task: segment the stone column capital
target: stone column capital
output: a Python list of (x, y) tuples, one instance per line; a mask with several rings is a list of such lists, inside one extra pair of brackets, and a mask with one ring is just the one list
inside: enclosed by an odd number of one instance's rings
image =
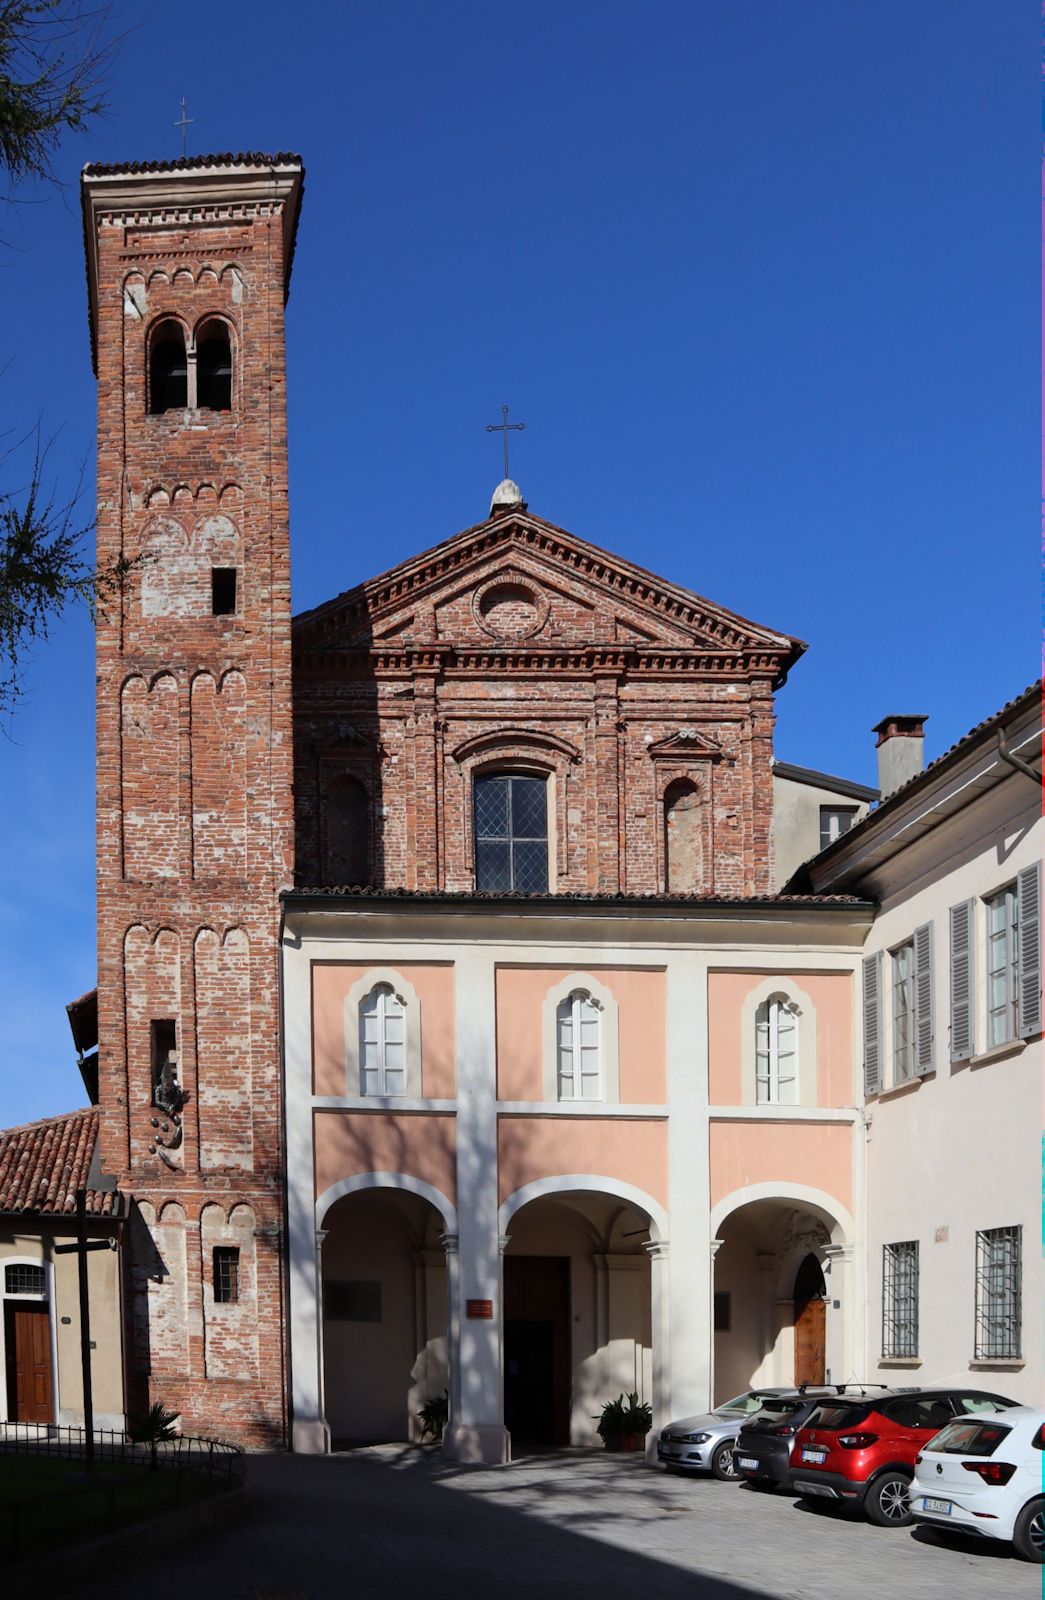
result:
[(650, 1241), (642, 1247), (654, 1262), (667, 1259), (669, 1255), (669, 1240)]
[(829, 1263), (833, 1264), (837, 1262), (846, 1264), (852, 1261), (854, 1253), (854, 1246), (847, 1244), (829, 1244), (821, 1247), (823, 1252)]
[(323, 1229), (317, 1229), (315, 1232), (315, 1244), (317, 1256), (321, 1254), (324, 1241), (328, 1236), (329, 1230)]
[(709, 1248), (711, 1260), (714, 1260), (725, 1241), (720, 1238), (716, 1238), (709, 1241)]
[(444, 1232), (440, 1236), (440, 1242), (447, 1256), (458, 1254), (459, 1244), (459, 1236), (455, 1233)]

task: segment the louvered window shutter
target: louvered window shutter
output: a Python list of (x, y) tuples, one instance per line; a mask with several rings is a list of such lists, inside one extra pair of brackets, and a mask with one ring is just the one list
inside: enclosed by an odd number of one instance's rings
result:
[(881, 1087), (881, 1039), (882, 1029), (881, 978), (882, 954), (879, 952), (864, 959), (862, 976), (863, 990), (864, 1080), (865, 1096), (877, 1095)]
[(1036, 863), (1019, 871), (1017, 878), (1019, 959), (1018, 982), (1019, 986), (1018, 1031), (1021, 1038), (1033, 1037), (1042, 1031), (1042, 931), (1041, 912), (1042, 884), (1041, 863)]
[(927, 924), (915, 930), (914, 938), (915, 1036), (915, 1072), (919, 1077), (934, 1071), (933, 943), (933, 925)]
[(950, 908), (950, 1054), (952, 1061), (968, 1060), (972, 1055), (974, 1048), (974, 976), (973, 953), (974, 905), (971, 899)]

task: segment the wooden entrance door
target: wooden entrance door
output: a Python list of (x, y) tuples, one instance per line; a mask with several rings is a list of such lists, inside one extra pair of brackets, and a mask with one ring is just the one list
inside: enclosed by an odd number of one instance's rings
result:
[(504, 1395), (505, 1423), (516, 1445), (557, 1446), (569, 1444), (570, 1412), (570, 1261), (568, 1257), (532, 1257), (507, 1255), (504, 1262)]
[(52, 1383), (48, 1304), (8, 1302), (5, 1307), (5, 1341), (8, 1393), (8, 1417), (15, 1421), (50, 1424), (52, 1420)]
[(794, 1294), (794, 1314), (795, 1384), (823, 1385), (826, 1377), (825, 1358), (826, 1302), (825, 1282), (820, 1264), (815, 1255), (809, 1253), (802, 1262), (796, 1275)]

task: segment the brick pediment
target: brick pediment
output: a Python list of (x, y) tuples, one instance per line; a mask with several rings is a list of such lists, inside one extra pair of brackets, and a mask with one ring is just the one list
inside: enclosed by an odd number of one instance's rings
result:
[(667, 737), (648, 745), (648, 754), (652, 759), (676, 760), (709, 760), (716, 761), (727, 759), (721, 747), (697, 729), (683, 728)]
[(804, 648), (802, 642), (742, 617), (526, 512), (487, 520), (294, 620), (295, 649), (304, 653), (434, 650), (445, 661), (445, 652), (481, 653), (488, 665), (502, 652), (524, 650), (541, 654), (612, 649), (647, 656), (667, 652), (672, 670), (678, 670), (689, 653), (709, 654), (744, 671), (754, 653), (762, 670), (779, 679)]

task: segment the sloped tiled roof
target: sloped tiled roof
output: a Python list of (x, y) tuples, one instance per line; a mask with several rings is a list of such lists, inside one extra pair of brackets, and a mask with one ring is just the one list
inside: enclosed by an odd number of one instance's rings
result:
[[(93, 1107), (0, 1132), (0, 1213), (22, 1213), (75, 1215), (75, 1190), (87, 1185), (98, 1135), (99, 1112)], [(87, 1188), (87, 1214), (96, 1217), (119, 1215), (120, 1193)]]
[(866, 908), (872, 903), (859, 896), (847, 894), (774, 894), (744, 897), (694, 893), (634, 894), (607, 892), (520, 893), (511, 890), (420, 890), (348, 886), (305, 886), (283, 891), (281, 898), (285, 901), (304, 899), (390, 900), (424, 903), (490, 903), (502, 906), (542, 906), (550, 912), (573, 905), (618, 906), (656, 913), (660, 909), (712, 907), (735, 910), (775, 908), (779, 909)]
[(136, 161), (109, 163), (101, 162), (85, 164), (83, 172), (86, 177), (96, 177), (196, 170), (215, 167), (240, 166), (266, 167), (302, 165), (301, 156), (284, 152), (273, 154), (249, 151), (245, 152), (197, 155), (151, 161)]

